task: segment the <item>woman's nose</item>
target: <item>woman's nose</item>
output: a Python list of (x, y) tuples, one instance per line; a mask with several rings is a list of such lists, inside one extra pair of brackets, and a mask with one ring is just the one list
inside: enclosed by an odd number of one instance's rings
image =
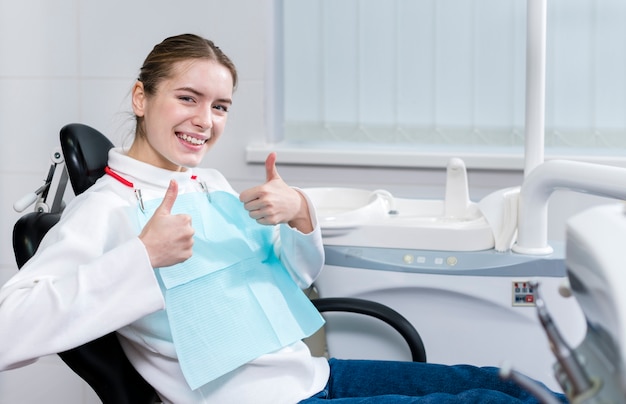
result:
[(194, 119), (194, 120), (193, 124), (205, 130), (210, 129), (211, 129), (213, 125), (212, 112), (210, 108), (208, 108), (208, 109), (200, 111), (199, 112)]

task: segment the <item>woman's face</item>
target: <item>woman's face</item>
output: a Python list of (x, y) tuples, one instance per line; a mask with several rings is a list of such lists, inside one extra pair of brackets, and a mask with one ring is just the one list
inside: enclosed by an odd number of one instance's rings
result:
[(174, 65), (172, 77), (163, 80), (157, 87), (156, 93), (150, 96), (145, 93), (141, 82), (137, 82), (133, 88), (132, 99), (133, 110), (136, 116), (144, 118), (144, 136), (136, 136), (128, 154), (132, 157), (158, 167), (176, 171), (184, 170), (184, 167), (195, 167), (200, 163), (205, 154), (214, 144), (223, 132), (229, 109), (232, 103), (233, 82), (230, 70), (215, 61), (198, 59), (179, 62)]

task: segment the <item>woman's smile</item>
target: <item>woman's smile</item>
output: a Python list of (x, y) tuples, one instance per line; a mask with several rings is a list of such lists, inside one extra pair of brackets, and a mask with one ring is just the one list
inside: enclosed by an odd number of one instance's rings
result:
[(201, 137), (201, 136), (189, 134), (182, 132), (176, 132), (176, 137), (177, 137), (182, 141), (187, 144), (190, 144), (194, 146), (202, 146), (207, 143), (211, 136), (210, 135)]

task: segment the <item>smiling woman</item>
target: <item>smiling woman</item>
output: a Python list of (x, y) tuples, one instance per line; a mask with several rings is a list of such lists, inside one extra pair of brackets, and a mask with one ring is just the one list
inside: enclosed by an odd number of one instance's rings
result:
[[(275, 167), (276, 154), (268, 155), (265, 182), (238, 194), (218, 170), (196, 167), (223, 133), (238, 76), (230, 59), (212, 42), (196, 35), (186, 34), (167, 38), (151, 50), (132, 89), (132, 107), (137, 119), (135, 139), (128, 150), (118, 147), (109, 150), (106, 174), (91, 187), (68, 203), (58, 224), (47, 233), (35, 255), (0, 290), (0, 324), (13, 324), (0, 330), (0, 370), (26, 365), (38, 357), (75, 347), (116, 330), (128, 358), (166, 403), (255, 402), (259, 391), (268, 390), (268, 402), (297, 401), (322, 390), (328, 375), (328, 364), (325, 358), (312, 358), (302, 339), (317, 330), (324, 321), (300, 288), (308, 288), (323, 266), (321, 237), (312, 206), (304, 194), (284, 183)], [(298, 324), (266, 320), (276, 317), (298, 319), (305, 328), (293, 327), (280, 342), (254, 335), (249, 329), (251, 323), (261, 328), (277, 324)], [(267, 371), (268, 366), (289, 377), (296, 375), (307, 383), (305, 387), (288, 383), (266, 384), (277, 374)], [(200, 351), (185, 344), (189, 328), (202, 324), (210, 328), (199, 334)], [(199, 368), (193, 365), (201, 353), (212, 358)], [(49, 320), (34, 333), (26, 333), (44, 316)], [(258, 299), (282, 304), (259, 305)], [(31, 335), (17, 342), (15, 334)], [(258, 312), (259, 307), (267, 308), (267, 317)], [(262, 356), (261, 365), (249, 363)], [(241, 347), (232, 351), (223, 344)], [(233, 308), (240, 314), (228, 316)], [(189, 294), (188, 285), (197, 291)]]
[(166, 403), (253, 403), (282, 404), (309, 403), (338, 398), (340, 402), (405, 403), (488, 401), (494, 403), (536, 403), (535, 399), (520, 387), (499, 378), (497, 369), (468, 366), (447, 366), (414, 362), (355, 361), (314, 357), (303, 340), (316, 332), (325, 321), (302, 290), (310, 287), (325, 265), (321, 231), (313, 205), (305, 193), (286, 184), (276, 170), (276, 153), (270, 153), (265, 160), (265, 181), (238, 194), (218, 170), (196, 167), (222, 134), (237, 78), (231, 63), (210, 40), (187, 34), (165, 39), (148, 56), (132, 92), (132, 105), (137, 118), (137, 135), (129, 150), (114, 148), (109, 151), (107, 174), (68, 203), (59, 222), (47, 233), (35, 255), (0, 290), (0, 324), (12, 324), (0, 329), (0, 370), (25, 365), (42, 356), (76, 347), (115, 331), (130, 362)]

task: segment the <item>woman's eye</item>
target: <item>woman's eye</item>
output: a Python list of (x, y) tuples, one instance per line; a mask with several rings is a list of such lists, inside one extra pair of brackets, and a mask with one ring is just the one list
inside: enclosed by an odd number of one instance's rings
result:
[(228, 107), (224, 105), (215, 105), (214, 108), (221, 111), (226, 112), (228, 112)]
[(179, 96), (179, 99), (182, 101), (188, 102), (192, 102), (194, 101), (192, 97), (188, 96)]

